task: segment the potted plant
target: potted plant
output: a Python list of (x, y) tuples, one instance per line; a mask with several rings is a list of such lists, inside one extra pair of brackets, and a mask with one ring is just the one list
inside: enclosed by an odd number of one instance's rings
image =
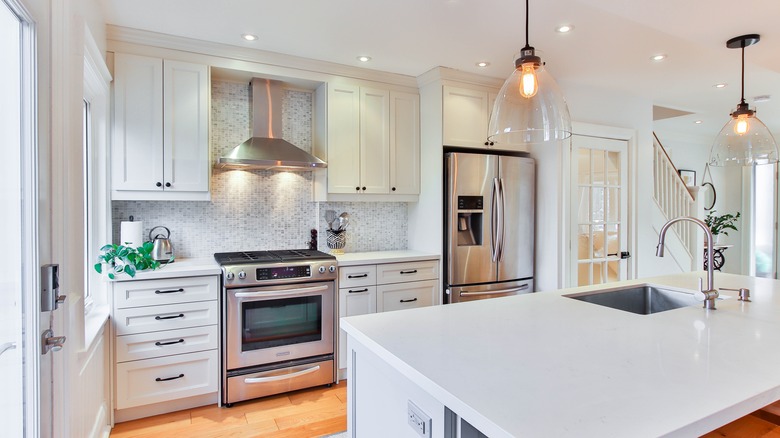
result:
[(717, 210), (710, 210), (707, 215), (704, 221), (711, 231), (716, 243), (720, 235), (728, 236), (728, 230), (738, 231), (735, 225), (736, 221), (740, 218), (740, 212), (737, 212), (736, 215), (729, 214), (719, 215), (715, 214)]
[(98, 263), (94, 264), (94, 269), (99, 273), (103, 274), (103, 265), (108, 266), (107, 275), (110, 279), (114, 279), (117, 274), (124, 273), (133, 278), (137, 271), (152, 270), (159, 268), (161, 263), (153, 258), (151, 254), (154, 244), (151, 242), (146, 242), (138, 248), (120, 245), (110, 244), (104, 246), (100, 249), (101, 253), (98, 257)]

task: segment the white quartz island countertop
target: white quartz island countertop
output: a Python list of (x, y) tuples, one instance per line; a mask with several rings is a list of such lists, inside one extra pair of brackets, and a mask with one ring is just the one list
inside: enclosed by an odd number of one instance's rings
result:
[(562, 295), (631, 284), (653, 284), (693, 290), (702, 272), (634, 280), (617, 284), (536, 293), (504, 298), (343, 318), (340, 325), (351, 337), (489, 437), (581, 437), (698, 436), (780, 399), (780, 281), (716, 273), (715, 286), (750, 289), (752, 302), (737, 301), (736, 292), (722, 291), (716, 310), (706, 310), (697, 305), (649, 315), (634, 314), (568, 298)]

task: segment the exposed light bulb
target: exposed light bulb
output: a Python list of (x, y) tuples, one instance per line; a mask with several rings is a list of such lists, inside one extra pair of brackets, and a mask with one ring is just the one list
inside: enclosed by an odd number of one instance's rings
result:
[(521, 82), (520, 93), (523, 97), (528, 98), (535, 96), (538, 90), (538, 80), (534, 63), (532, 62), (528, 62), (521, 65)]
[(734, 127), (734, 132), (739, 135), (745, 134), (749, 131), (750, 127), (747, 114), (742, 114), (737, 117), (737, 121)]

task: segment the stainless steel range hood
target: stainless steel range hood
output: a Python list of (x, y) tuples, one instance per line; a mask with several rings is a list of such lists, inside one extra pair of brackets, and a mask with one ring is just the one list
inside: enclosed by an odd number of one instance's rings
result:
[(244, 169), (311, 170), (328, 167), (325, 162), (290, 143), (280, 137), (282, 133), (281, 118), (281, 103), (284, 91), (279, 82), (265, 79), (254, 78), (251, 82), (253, 113), (253, 137), (240, 144), (218, 159), (217, 167)]

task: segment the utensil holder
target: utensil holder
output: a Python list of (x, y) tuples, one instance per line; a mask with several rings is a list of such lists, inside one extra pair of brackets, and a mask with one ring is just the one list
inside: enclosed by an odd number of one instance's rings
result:
[(345, 230), (333, 231), (335, 230), (327, 230), (327, 246), (331, 249), (330, 254), (342, 254), (344, 253), (343, 249), (346, 244), (346, 235)]

